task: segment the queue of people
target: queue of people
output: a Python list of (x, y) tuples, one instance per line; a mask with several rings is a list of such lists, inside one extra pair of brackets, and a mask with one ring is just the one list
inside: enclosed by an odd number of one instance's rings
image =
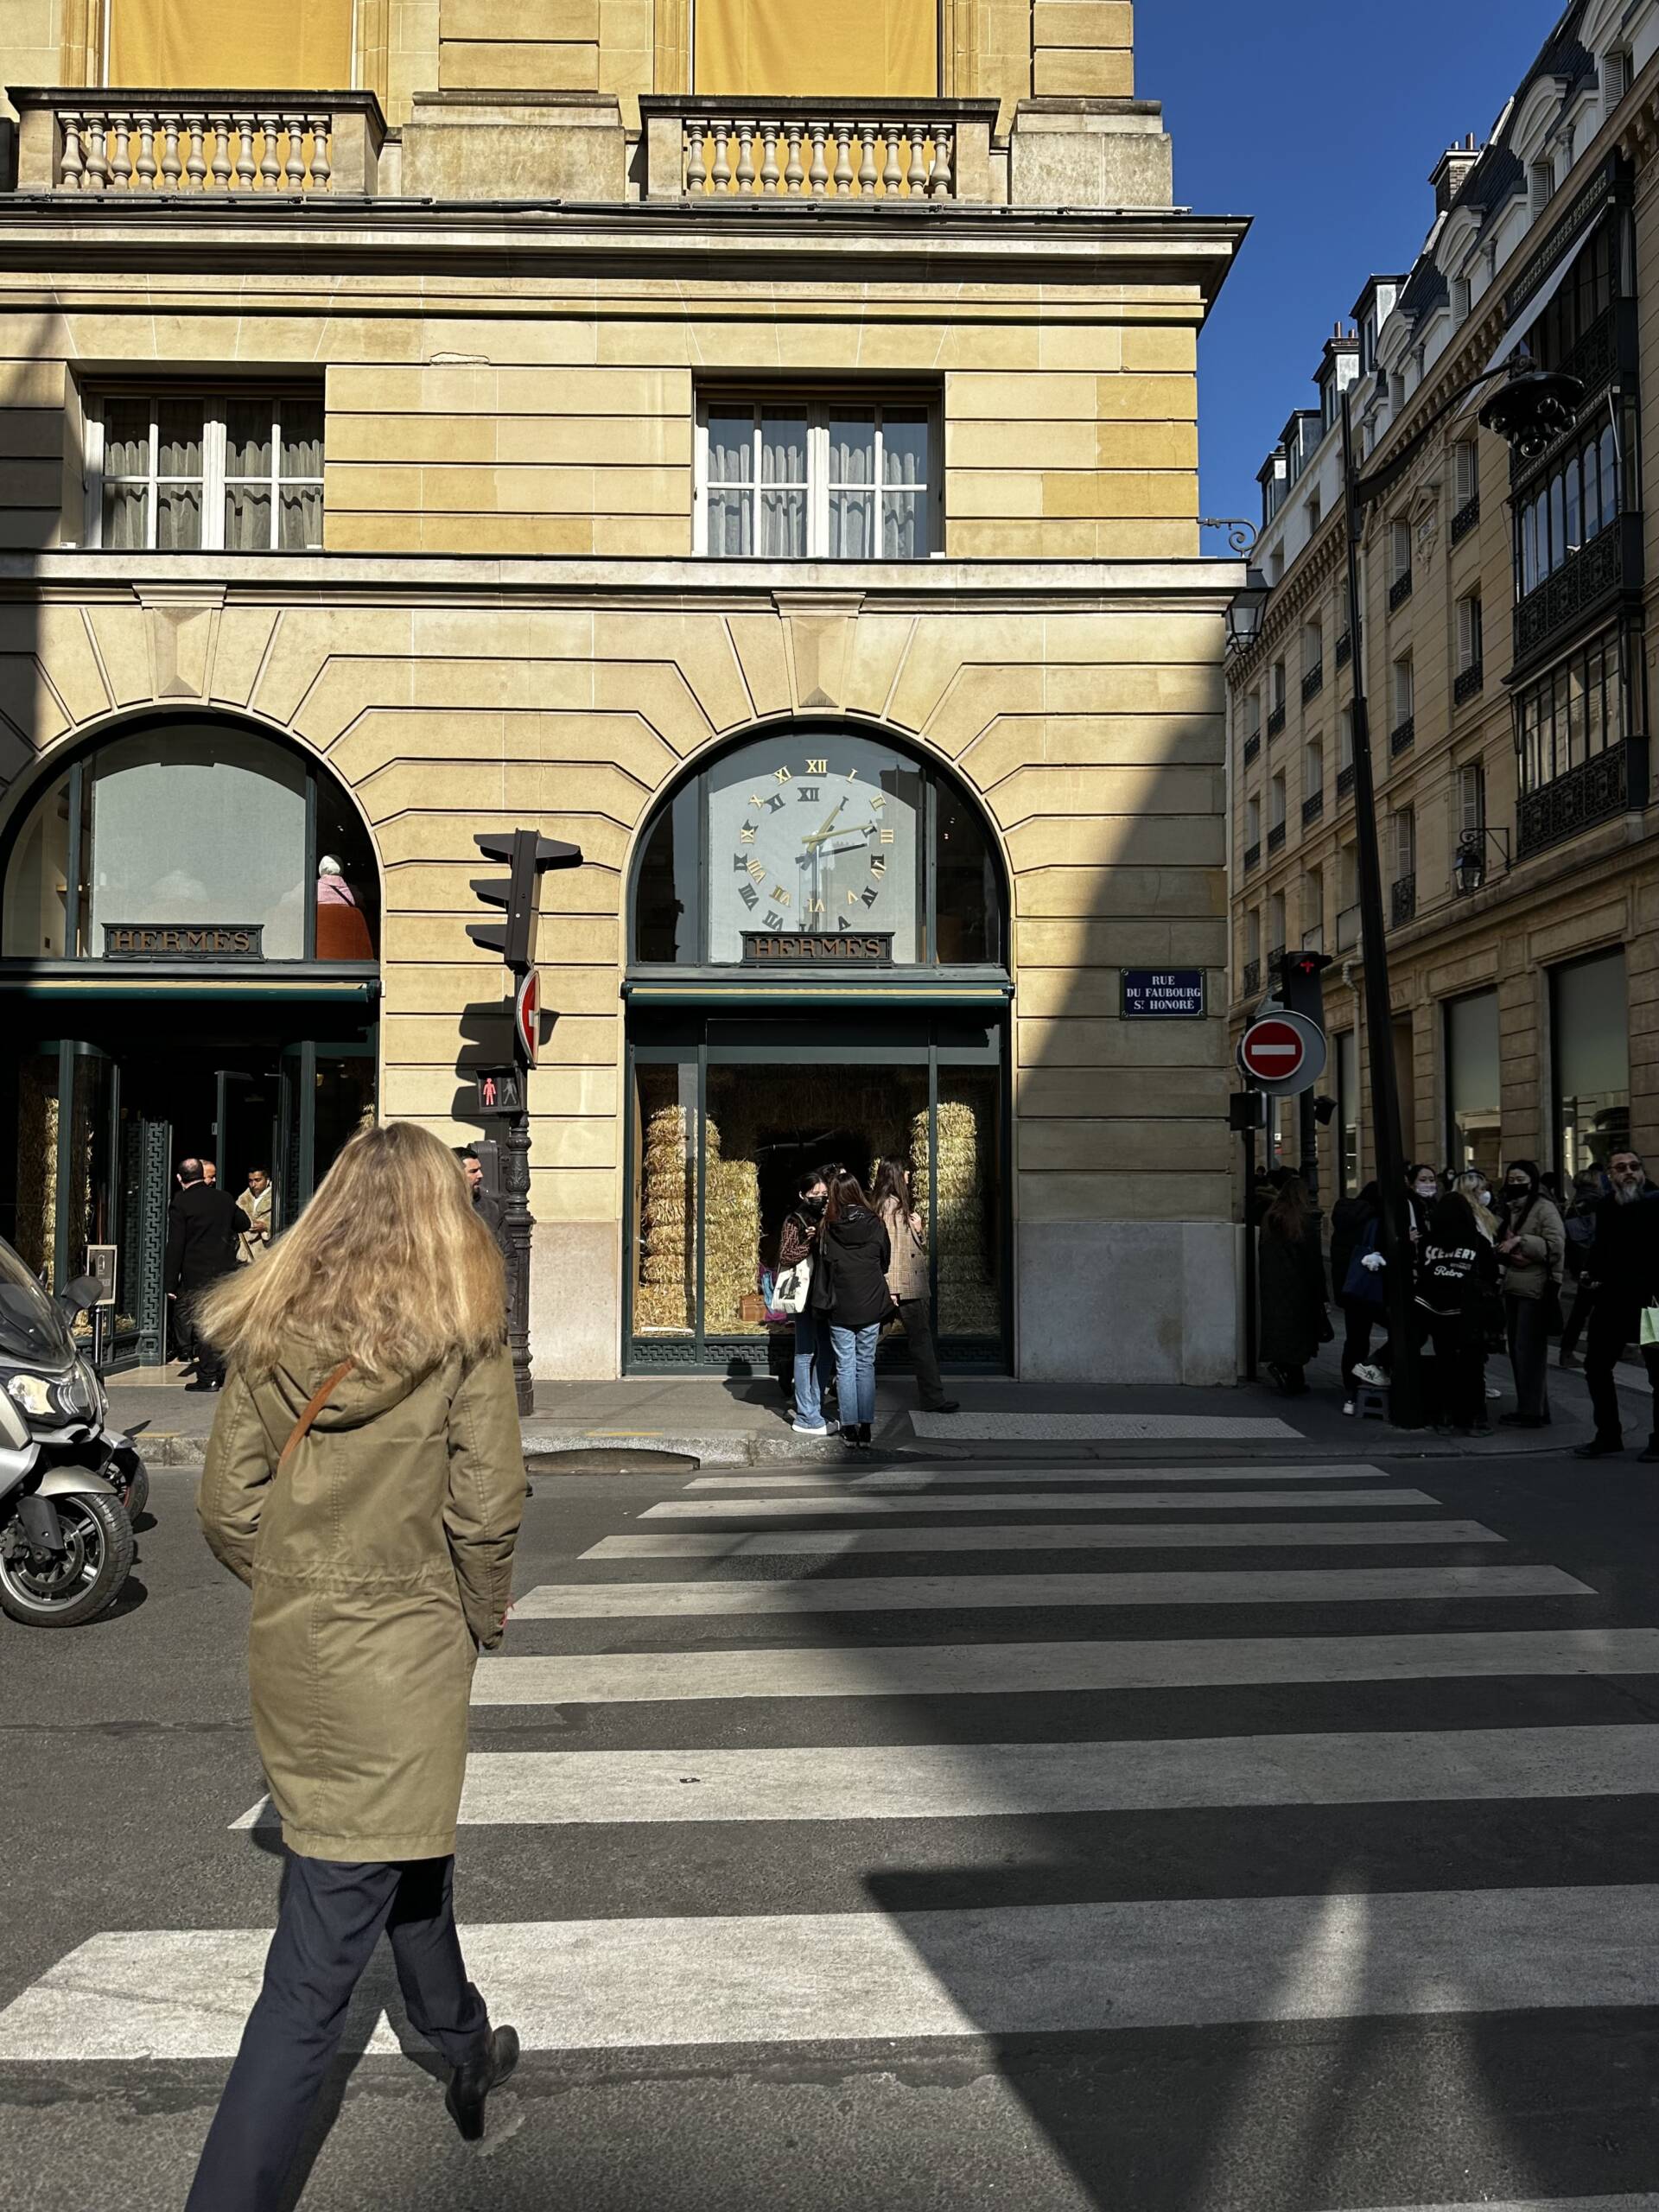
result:
[(924, 1224), (904, 1170), (897, 1162), (882, 1162), (871, 1194), (842, 1163), (810, 1170), (800, 1180), (797, 1205), (785, 1219), (778, 1241), (774, 1281), (785, 1284), (793, 1319), (792, 1426), (795, 1433), (823, 1438), (831, 1433), (825, 1402), (833, 1389), (840, 1436), (855, 1451), (870, 1448), (874, 1413), (874, 1361), (881, 1329), (891, 1321), (903, 1325), (916, 1370), (920, 1403), (929, 1412), (954, 1413), (958, 1404), (944, 1394), (932, 1328)]
[[(1490, 1434), (1487, 1358), (1495, 1349), (1508, 1355), (1516, 1404), (1497, 1416), (1499, 1426), (1535, 1430), (1549, 1424), (1548, 1368), (1551, 1338), (1561, 1338), (1560, 1365), (1573, 1365), (1580, 1334), (1597, 1429), (1578, 1456), (1598, 1459), (1624, 1448), (1614, 1370), (1627, 1347), (1637, 1344), (1659, 1395), (1659, 1193), (1649, 1190), (1642, 1158), (1627, 1146), (1613, 1150), (1603, 1172), (1579, 1176), (1567, 1212), (1534, 1160), (1509, 1162), (1496, 1192), (1478, 1168), (1442, 1174), (1428, 1164), (1413, 1164), (1406, 1177), (1413, 1325), (1437, 1427), (1447, 1433)], [(1285, 1393), (1306, 1390), (1306, 1367), (1322, 1343), (1332, 1341), (1318, 1214), (1299, 1175), (1281, 1169), (1258, 1188), (1252, 1214), (1259, 1224), (1260, 1361)], [(1380, 1187), (1374, 1182), (1338, 1201), (1332, 1215), (1328, 1282), (1342, 1316), (1341, 1373), (1345, 1414), (1357, 1414), (1361, 1389), (1385, 1387), (1391, 1376)], [(1659, 1415), (1641, 1459), (1659, 1465)], [(1562, 1291), (1575, 1285), (1571, 1319), (1564, 1313)]]

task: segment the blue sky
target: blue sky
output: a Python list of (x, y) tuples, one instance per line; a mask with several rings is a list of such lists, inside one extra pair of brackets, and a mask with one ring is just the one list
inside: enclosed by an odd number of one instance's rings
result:
[(1260, 503), (1255, 474), (1294, 407), (1313, 404), (1312, 375), (1335, 319), (1346, 315), (1370, 272), (1408, 269), (1433, 216), (1427, 178), (1441, 151), (1472, 129), (1480, 143), (1562, 11), (1559, 0), (1391, 0), (1382, 9), (1327, 0), (1140, 0), (1135, 13), (1137, 92), (1162, 103), (1174, 143), (1176, 200), (1203, 213), (1253, 214), (1255, 223), (1200, 344), (1200, 419), (1203, 513), (1256, 517)]

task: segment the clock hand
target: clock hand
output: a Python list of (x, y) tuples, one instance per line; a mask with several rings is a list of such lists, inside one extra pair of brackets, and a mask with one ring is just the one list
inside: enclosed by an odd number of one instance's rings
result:
[(848, 802), (844, 795), (829, 815), (817, 832), (807, 836), (804, 842), (810, 848), (822, 844), (831, 832), (831, 826)]

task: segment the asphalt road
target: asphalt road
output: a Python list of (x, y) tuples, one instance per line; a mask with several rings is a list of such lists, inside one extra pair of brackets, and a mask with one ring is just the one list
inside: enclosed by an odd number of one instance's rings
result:
[[(481, 1676), (457, 1895), (479, 1980), (533, 2043), (476, 2151), (455, 2139), (416, 2043), (366, 2050), (391, 1976), (379, 1969), (353, 2017), (302, 2201), (318, 2212), (569, 2207), (575, 2212), (1357, 2212), (1363, 2208), (1625, 2201), (1659, 2212), (1659, 1910), (1652, 1836), (1659, 1783), (1658, 1498), (1649, 1471), (1533, 1456), (1511, 1461), (1389, 1460), (1314, 1484), (1262, 1465), (1181, 1488), (1164, 1466), (1081, 1465), (900, 1495), (896, 1513), (729, 1509), (791, 1494), (760, 1480), (715, 1489), (718, 1516), (652, 1515), (653, 1504), (709, 1497), (676, 1477), (543, 1478), (528, 1512), (505, 1657)], [(159, 2212), (181, 2203), (226, 2064), (217, 2052), (275, 1913), (275, 1834), (232, 1825), (262, 1799), (243, 1672), (246, 1601), (195, 1536), (190, 1474), (162, 1471), (127, 1603), (102, 1624), (60, 1637), (0, 1626), (6, 1758), (0, 1801), (0, 2194), (18, 2212)], [(1299, 1484), (1401, 1502), (1260, 1506), (1195, 1501)], [(249, 1930), (204, 1970), (177, 1931)], [(1447, 1541), (1390, 1541), (1391, 1529), (1443, 1522)], [(1061, 1530), (1052, 1548), (1020, 1548), (1006, 1531)], [(779, 1548), (810, 1530), (840, 1540), (830, 1551)], [(1072, 1480), (1094, 1503), (1034, 1505)], [(1161, 1503), (1124, 1509), (1138, 1482)]]

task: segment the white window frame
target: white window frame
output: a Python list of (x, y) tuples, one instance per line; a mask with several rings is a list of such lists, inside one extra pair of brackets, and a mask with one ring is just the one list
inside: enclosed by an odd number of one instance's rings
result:
[[(200, 484), (201, 530), (199, 547), (184, 550), (225, 552), (226, 484), (266, 484), (270, 493), (270, 543), (263, 549), (238, 548), (296, 557), (323, 550), (322, 545), (284, 549), (280, 543), (282, 492), (314, 486), (326, 515), (326, 475), (285, 477), (281, 474), (283, 404), (296, 400), (322, 408), (322, 387), (158, 385), (143, 387), (113, 385), (87, 394), (85, 410), (84, 542), (90, 550), (103, 550), (105, 468), (105, 406), (111, 399), (148, 401), (149, 410), (144, 547), (122, 550), (168, 550), (156, 546), (158, 483)], [(230, 404), (267, 399), (271, 406), (271, 471), (267, 478), (226, 477), (226, 413)], [(200, 401), (203, 410), (200, 476), (161, 476), (157, 469), (161, 404), (176, 400)], [(326, 470), (327, 417), (324, 410), (324, 463)], [(117, 480), (136, 485), (138, 477)]]
[(1479, 491), (1478, 450), (1475, 440), (1458, 440), (1453, 446), (1454, 485), (1453, 488), (1454, 511), (1460, 511)]
[[(800, 560), (906, 566), (938, 556), (943, 447), (938, 394), (887, 387), (873, 392), (852, 385), (800, 391), (786, 386), (702, 391), (696, 395), (693, 550), (702, 557), (791, 563)], [(758, 504), (753, 535), (756, 550), (750, 555), (709, 554), (709, 412), (750, 407), (753, 421), (753, 484), (757, 502), (761, 485), (761, 414), (767, 408), (805, 412), (807, 418), (806, 550), (799, 556), (760, 551)], [(880, 542), (881, 495), (907, 487), (883, 484), (883, 423), (887, 409), (925, 414), (927, 446), (925, 478), (920, 490), (919, 552), (914, 556), (889, 556), (876, 550), (859, 560), (830, 552), (830, 416), (841, 409), (870, 410), (875, 417), (874, 474), (871, 488), (875, 496), (875, 536)]]
[(1458, 802), (1460, 835), (1485, 829), (1486, 821), (1485, 782), (1484, 763), (1478, 760), (1463, 765), (1457, 772)]
[(1484, 660), (1484, 623), (1481, 595), (1478, 591), (1461, 595), (1456, 602), (1457, 625), (1456, 649), (1458, 673), (1461, 674)]
[(1304, 748), (1304, 798), (1311, 798), (1324, 791), (1325, 743), (1322, 736), (1317, 736), (1306, 741)]
[(1416, 849), (1414, 807), (1408, 805), (1395, 810), (1392, 817), (1395, 853), (1395, 880), (1402, 880), (1416, 874)]
[(1287, 794), (1286, 772), (1281, 770), (1273, 776), (1268, 785), (1268, 832), (1285, 826), (1287, 819)]
[(1391, 564), (1391, 582), (1396, 582), (1412, 571), (1412, 549), (1410, 528), (1408, 519), (1396, 518), (1391, 524), (1390, 545)]
[(1393, 677), (1392, 690), (1393, 727), (1397, 728), (1414, 716), (1414, 682), (1412, 655), (1407, 653), (1395, 658), (1392, 664)]

